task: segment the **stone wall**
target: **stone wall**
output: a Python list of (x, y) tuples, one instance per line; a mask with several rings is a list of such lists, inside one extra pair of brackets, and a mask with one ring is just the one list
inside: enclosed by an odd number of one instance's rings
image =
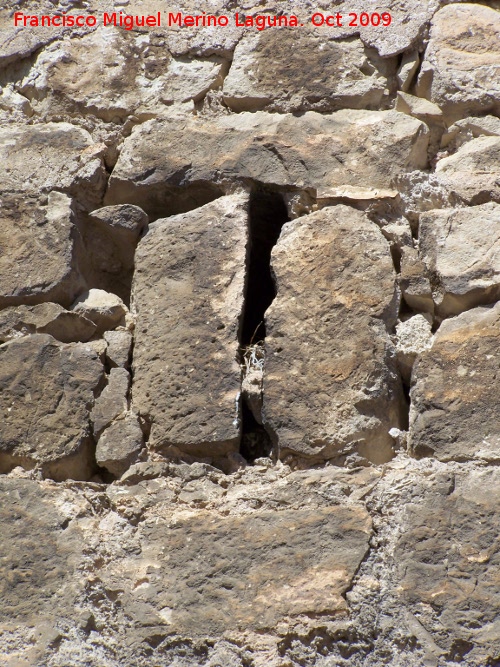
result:
[[(372, 6), (364, 0), (185, 1), (166, 7), (156, 0), (6, 1), (0, 12), (0, 662), (7, 667), (427, 667), (500, 666), (500, 520), (500, 42), (500, 1), (392, 0)], [(161, 26), (127, 28), (103, 24), (105, 15), (159, 15)], [(95, 26), (34, 26), (34, 17), (61, 15), (96, 17)], [(228, 16), (228, 26), (168, 25), (168, 15)], [(391, 24), (348, 26), (348, 14), (390, 12)], [(298, 16), (299, 26), (256, 28), (257, 16)], [(344, 15), (343, 25), (312, 25), (311, 16)]]

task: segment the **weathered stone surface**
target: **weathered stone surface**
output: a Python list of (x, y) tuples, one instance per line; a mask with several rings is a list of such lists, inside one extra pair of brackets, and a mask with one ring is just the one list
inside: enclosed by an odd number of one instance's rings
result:
[[(11, 667), (497, 667), (500, 658), (498, 520), (498, 302), (499, 109), (499, 0), (383, 0), (184, 0), (96, 1), (2, 0), (0, 14), (0, 666)], [(14, 27), (13, 11), (39, 16), (62, 11), (98, 16), (97, 29)], [(113, 317), (112, 307), (99, 326), (68, 308), (81, 295), (95, 288), (110, 297), (124, 317)], [(103, 12), (152, 15), (162, 11), (162, 27), (102, 28)], [(236, 11), (241, 18), (294, 13), (304, 25), (291, 30), (234, 26)], [(228, 28), (167, 26), (168, 13), (228, 15)], [(251, 347), (267, 351), (266, 382), (262, 387), (261, 357), (245, 369), (250, 336), (275, 293), (279, 293)], [(392, 12), (392, 26), (347, 26), (349, 13)], [(344, 15), (344, 26), (311, 26), (314, 12)], [(288, 218), (273, 259), (278, 283), (274, 286), (267, 255)], [(411, 387), (410, 434), (407, 405), (398, 375)], [(273, 452), (261, 421), (275, 435)]]
[(428, 123), (437, 123), (442, 122), (442, 112), (438, 106), (427, 100), (409, 94), (404, 92), (399, 92), (396, 101), (395, 110), (411, 115), (424, 122)]
[[(225, 103), (234, 111), (252, 111), (265, 109), (282, 112), (315, 111), (332, 111), (344, 108), (363, 109), (378, 109), (389, 92), (387, 76), (390, 72), (390, 64), (377, 57), (375, 52), (366, 49), (360, 40), (336, 41), (326, 40), (302, 31), (287, 29), (278, 29), (245, 36), (237, 45), (229, 73), (224, 82), (223, 93)], [(277, 90), (276, 81), (281, 85)]]
[(5, 167), (2, 171), (1, 194), (14, 193), (37, 196), (41, 193), (48, 193), (55, 189), (76, 197), (82, 203), (93, 208), (99, 205), (105, 185), (105, 174), (98, 148), (94, 147), (91, 135), (86, 131), (69, 123), (62, 122), (25, 126), (20, 125), (0, 128), (0, 163)]
[(136, 459), (143, 446), (143, 434), (138, 422), (137, 415), (128, 412), (123, 418), (113, 422), (109, 427), (105, 429), (98, 441), (96, 449), (96, 460), (98, 465), (107, 469), (109, 472), (118, 477), (124, 473)]
[(124, 303), (118, 296), (99, 289), (93, 289), (80, 295), (76, 301), (71, 305), (71, 311), (88, 319), (96, 325), (98, 334), (114, 328), (118, 326), (124, 326), (127, 322), (128, 310)]
[(441, 107), (448, 122), (453, 122), (460, 118), (480, 112), (489, 112), (498, 113), (500, 109), (500, 47), (498, 43), (498, 34), (500, 30), (500, 13), (488, 7), (470, 3), (460, 3), (444, 7), (433, 17), (430, 39), (420, 73), (417, 88), (417, 94), (434, 102)]
[[(136, 34), (113, 27), (100, 28), (78, 40), (72, 37), (54, 43), (42, 51), (20, 86), (20, 91), (31, 100), (36, 112), (42, 116), (63, 111), (84, 114), (93, 114), (108, 122), (122, 122), (130, 115), (161, 114), (171, 104), (200, 100), (210, 88), (222, 83), (223, 60), (216, 57), (201, 60), (173, 59), (164, 41), (155, 34), (145, 33), (139, 38)], [(91, 52), (99, 52), (99, 58), (88, 58)]]
[[(385, 327), (394, 325), (398, 306), (394, 272), (388, 244), (377, 227), (360, 212), (344, 205), (326, 209), (286, 224), (272, 255), (272, 265), (277, 283), (278, 295), (266, 314), (266, 360), (264, 370), (264, 424), (272, 433), (282, 458), (290, 454), (321, 460), (357, 454), (377, 462), (388, 461), (392, 455), (392, 439), (387, 431), (401, 424), (402, 397), (394, 368), (394, 351)], [(358, 252), (364, 244), (369, 244), (370, 253)]]
[(217, 200), (194, 212), (158, 221), (150, 226), (148, 234), (140, 241), (137, 252), (133, 294), (133, 307), (136, 314), (136, 333), (133, 364), (134, 374), (133, 404), (136, 411), (151, 424), (149, 447), (167, 451), (170, 445), (190, 454), (201, 456), (221, 455), (238, 448), (239, 434), (239, 416), (240, 368), (238, 362), (238, 331), (242, 314), (247, 233), (247, 198), (243, 195), (235, 195)]
[(74, 223), (75, 219), (70, 198), (58, 192), (52, 192), (44, 204), (36, 197), (1, 196), (0, 219), (0, 274), (2, 278), (0, 285), (0, 307), (22, 304), (34, 304), (46, 301), (56, 301), (68, 307), (77, 294), (85, 288), (85, 283), (78, 266), (78, 259), (81, 253), (81, 237)]
[(128, 396), (130, 384), (130, 376), (127, 370), (123, 368), (112, 368), (109, 375), (107, 385), (95, 402), (91, 417), (93, 424), (94, 433), (96, 437), (114, 420), (124, 415), (128, 409)]
[(97, 328), (93, 322), (73, 312), (68, 311), (58, 304), (52, 303), (45, 303), (33, 306), (20, 306), (6, 308), (0, 311), (0, 342), (3, 343), (25, 335), (37, 333), (47, 333), (63, 343), (78, 342), (87, 342), (94, 334)]
[(134, 266), (134, 254), (140, 236), (147, 225), (148, 217), (139, 207), (125, 204), (124, 205), (105, 207), (93, 211), (82, 219), (81, 228), (86, 251), (86, 276), (90, 287), (99, 288), (115, 294), (128, 304), (130, 297), (130, 292)]
[(462, 204), (476, 205), (491, 201), (500, 202), (500, 137), (492, 136), (482, 136), (465, 144), (454, 154), (439, 161), (436, 166), (436, 174), (442, 187), (448, 191), (454, 200)]
[[(160, 544), (168, 544), (168, 557), (154, 579), (162, 580), (163, 594), (155, 604), (160, 612), (157, 622), (166, 621), (170, 630), (195, 636), (216, 636), (227, 630), (269, 630), (285, 617), (316, 614), (335, 614), (347, 609), (342, 595), (347, 589), (355, 571), (353, 565), (362, 559), (366, 551), (369, 532), (369, 520), (364, 511), (351, 508), (325, 508), (313, 514), (306, 510), (255, 513), (252, 517), (220, 519), (213, 517), (209, 525), (204, 517), (180, 518), (168, 527), (147, 522), (141, 531), (151, 558)], [(222, 581), (212, 584), (212, 576), (223, 570)], [(149, 591), (144, 590), (144, 603), (150, 600)], [(234, 573), (233, 566), (238, 562), (238, 570)], [(276, 601), (269, 606), (269, 599)], [(298, 550), (302, 558), (297, 559)]]
[(117, 164), (111, 176), (105, 202), (109, 204), (135, 203), (153, 217), (177, 213), (203, 204), (239, 183), (255, 182), (287, 189), (316, 190), (319, 197), (371, 198), (365, 193), (392, 188), (394, 178), (401, 173), (426, 166), (428, 137), (426, 125), (408, 116), (392, 111), (385, 112), (346, 110), (324, 116), (311, 111), (299, 117), (261, 112), (222, 116), (215, 123), (201, 119), (187, 120), (182, 125), (177, 121), (147, 122), (135, 129), (125, 142)]
[(106, 331), (103, 335), (107, 343), (106, 355), (109, 363), (113, 367), (117, 367), (128, 368), (133, 338), (131, 332), (127, 330), (117, 330), (113, 331)]
[[(139, 207), (125, 204), (124, 205), (104, 207), (93, 211), (89, 216), (92, 221), (108, 231), (114, 240), (119, 240), (130, 245), (137, 241), (141, 233), (146, 226), (148, 221), (148, 216)], [(133, 253), (132, 251), (131, 259), (133, 264)]]
[[(326, 2), (306, 0), (288, 0), (285, 11), (282, 3), (278, 0), (271, 0), (264, 6), (257, 0), (245, 0), (239, 3), (237, 7), (229, 0), (202, 0), (194, 5), (188, 0), (172, 5), (172, 12), (219, 14), (226, 14), (230, 19), (229, 27), (221, 30), (205, 27), (178, 28), (173, 26), (169, 31), (165, 31), (169, 48), (173, 53), (184, 54), (207, 55), (215, 53), (230, 56), (239, 39), (246, 33), (255, 33), (255, 28), (236, 27), (234, 22), (236, 10), (242, 23), (242, 17), (286, 14), (295, 15), (303, 26), (295, 29), (297, 31), (311, 32), (325, 40), (345, 38), (359, 35), (366, 45), (376, 48), (382, 57), (392, 56), (421, 45), (428, 22), (438, 7), (436, 0), (407, 0), (403, 3), (396, 0), (388, 0), (382, 5), (375, 6), (366, 4), (363, 0), (337, 0), (334, 6)], [(357, 25), (348, 25), (353, 21), (348, 13), (361, 13), (373, 11), (377, 12), (388, 11), (392, 14), (392, 23), (390, 27), (371, 24), (360, 26), (359, 19)], [(330, 26), (314, 27), (311, 21), (312, 15), (319, 11), (326, 16), (335, 16), (337, 12), (343, 15), (342, 26)]]
[(500, 136), (500, 118), (490, 115), (482, 117), (469, 117), (458, 121), (452, 125), (442, 137), (442, 146), (450, 151), (456, 151), (460, 146), (474, 138), (482, 136)]
[(92, 440), (89, 424), (89, 416), (103, 376), (103, 367), (95, 354), (83, 344), (60, 344), (47, 334), (36, 334), (0, 345), (0, 412), (2, 416), (2, 427), (0, 437), (0, 472), (4, 473), (19, 465), (29, 469), (39, 465), (45, 475), (57, 480), (69, 478), (78, 479), (88, 479), (92, 472)]
[[(76, 568), (81, 552), (82, 531), (73, 524), (68, 526), (72, 517), (68, 510), (72, 500), (75, 508), (78, 504), (83, 505), (72, 494), (58, 486), (21, 479), (0, 477), (0, 519), (2, 527), (2, 539), (0, 545), (0, 566), (2, 573), (0, 580), (0, 592), (2, 599), (2, 612), (0, 618), (0, 656), (5, 664), (33, 665), (38, 664), (42, 654), (58, 636), (57, 625), (75, 614), (78, 576)], [(31, 636), (23, 650), (17, 651), (15, 645), (15, 630), (24, 626)]]
[[(48, 0), (4, 0), (0, 9), (0, 66), (4, 67), (11, 63), (25, 59), (43, 46), (65, 33), (71, 32), (67, 27), (39, 26), (35, 29), (27, 29), (22, 26), (15, 26), (13, 19), (14, 11), (20, 11), (26, 14), (32, 14), (36, 12), (39, 16), (54, 13), (54, 4)], [(84, 34), (88, 28), (73, 28), (72, 32), (75, 36)], [(76, 15), (81, 14), (81, 9), (68, 6), (69, 13)], [(108, 4), (107, 0), (100, 0), (100, 4), (109, 8), (111, 3)]]
[(417, 315), (405, 321), (397, 324), (396, 331), (396, 344), (397, 362), (403, 378), (408, 385), (410, 384), (412, 369), (418, 355), (429, 349), (432, 343), (431, 322), (422, 315)]
[(405, 528), (399, 539), (394, 555), (397, 571), (397, 596), (393, 604), (403, 604), (407, 610), (407, 618), (414, 618), (411, 628), (433, 664), (464, 664), (476, 666), (494, 664), (500, 650), (500, 626), (497, 610), (500, 603), (498, 529), (499, 476), (498, 468), (488, 470), (469, 470), (448, 475), (448, 484), (426, 484), (420, 495), (406, 506)]
[(432, 455), (443, 461), (479, 459), (500, 461), (500, 437), (498, 417), (499, 401), (497, 376), (499, 371), (500, 302), (493, 307), (473, 309), (444, 322), (436, 333), (432, 347), (418, 359), (413, 371), (413, 385), (411, 391), (410, 430), (410, 446), (413, 453), (418, 456)]
[(419, 253), (427, 275), (432, 277), (433, 293), (437, 313), (439, 317), (447, 317), (455, 315), (475, 306), (494, 302), (500, 299), (500, 205), (492, 203), (479, 206), (459, 209), (448, 209), (432, 211), (421, 215)]
[[(348, 499), (342, 489), (349, 487), (354, 497), (375, 482), (377, 475), (370, 471), (348, 474), (337, 469), (294, 473), (265, 468), (247, 471), (239, 484), (207, 466), (202, 476), (199, 463), (190, 475), (140, 481), (133, 486), (112, 484), (105, 490), (90, 484), (57, 488), (16, 477), (0, 482), (2, 523), (5, 527), (0, 561), (8, 574), (3, 580), (5, 605), (0, 623), (0, 656), (37, 666), (50, 660), (56, 667), (71, 664), (106, 665), (133, 664), (144, 667), (153, 660), (159, 664), (175, 664), (187, 651), (189, 665), (207, 665), (207, 644), (229, 641), (236, 652), (230, 665), (239, 664), (248, 650), (235, 648), (244, 639), (259, 659), (274, 666), (283, 662), (278, 643), (301, 626), (312, 630), (318, 617), (326, 626), (349, 613), (345, 595), (368, 548), (371, 534), (371, 518), (359, 500)], [(100, 650), (114, 640), (113, 654)], [(202, 655), (192, 655), (194, 645), (200, 647)], [(334, 495), (339, 501), (332, 505), (326, 498)], [(212, 498), (204, 509), (202, 495)], [(254, 507), (257, 496), (262, 507)]]

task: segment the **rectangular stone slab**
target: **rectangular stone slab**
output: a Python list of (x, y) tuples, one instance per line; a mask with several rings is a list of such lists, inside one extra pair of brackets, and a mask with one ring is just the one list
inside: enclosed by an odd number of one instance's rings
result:
[(387, 331), (395, 322), (399, 301), (395, 281), (396, 277), (388, 244), (378, 227), (361, 212), (346, 206), (335, 206), (305, 216), (285, 225), (272, 255), (272, 265), (277, 285), (277, 296), (266, 313), (266, 359), (264, 369), (264, 424), (272, 433), (281, 458), (294, 455), (315, 460), (323, 460), (355, 453), (377, 463), (389, 461), (393, 454), (393, 442), (388, 430), (400, 426), (403, 420), (402, 408), (404, 401), (400, 384), (394, 369), (393, 348)]
[(310, 111), (298, 118), (290, 114), (244, 113), (219, 116), (216, 121), (200, 119), (148, 121), (135, 129), (125, 141), (116, 166), (111, 176), (105, 204), (134, 203), (155, 218), (188, 210), (205, 203), (235, 184), (259, 183), (284, 188), (326, 191), (332, 188), (350, 188), (354, 198), (360, 189), (366, 198), (367, 183), (372, 190), (391, 189), (395, 177), (403, 172), (427, 167), (428, 130), (424, 124), (409, 116), (392, 111), (341, 110), (326, 116)]
[[(257, 512), (245, 517), (220, 517), (215, 514), (198, 515), (167, 522), (150, 521), (141, 531), (144, 545), (143, 557), (155, 565), (151, 583), (157, 592), (155, 604), (169, 618), (168, 631), (195, 636), (216, 636), (226, 631), (264, 630), (273, 628), (281, 619), (302, 615), (337, 615), (347, 612), (347, 605), (343, 595), (349, 587), (361, 561), (367, 553), (372, 521), (363, 507), (340, 507)], [(141, 596), (139, 592), (133, 599), (139, 601)]]
[(239, 398), (241, 375), (238, 359), (238, 334), (243, 305), (245, 267), (247, 247), (247, 199), (245, 195), (235, 195), (220, 199), (193, 212), (156, 221), (138, 245), (133, 290), (133, 306), (137, 317), (134, 356), (133, 406), (151, 426), (149, 446), (169, 453), (171, 445), (194, 456), (217, 456), (238, 449), (240, 431), (239, 420)]

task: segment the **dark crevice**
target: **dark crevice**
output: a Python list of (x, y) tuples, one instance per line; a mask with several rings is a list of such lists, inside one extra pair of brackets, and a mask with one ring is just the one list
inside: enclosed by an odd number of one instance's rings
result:
[[(271, 267), (271, 253), (278, 240), (283, 226), (289, 219), (286, 206), (282, 196), (278, 193), (262, 190), (255, 190), (250, 194), (249, 217), (249, 248), (247, 258), (247, 270), (244, 314), (240, 335), (240, 343), (243, 355), (252, 346), (261, 344), (265, 339), (266, 333), (265, 314), (276, 295), (276, 286)], [(272, 455), (273, 447), (270, 436), (247, 404), (247, 399), (243, 395), (241, 411), (242, 435), (240, 452), (244, 458), (251, 462), (258, 458)], [(251, 366), (246, 368), (247, 372), (253, 368)]]
[(273, 447), (270, 437), (263, 426), (258, 423), (247, 405), (245, 399), (242, 402), (242, 436), (240, 448), (240, 454), (248, 461), (253, 461), (258, 458), (263, 457), (267, 457), (271, 455)]
[(266, 334), (264, 314), (276, 296), (276, 288), (270, 264), (272, 250), (278, 240), (283, 225), (289, 220), (286, 206), (281, 195), (277, 193), (261, 191), (253, 191), (250, 197), (249, 225), (250, 247), (247, 262), (247, 281), (244, 314), (241, 335), (241, 345), (246, 346), (264, 340)]

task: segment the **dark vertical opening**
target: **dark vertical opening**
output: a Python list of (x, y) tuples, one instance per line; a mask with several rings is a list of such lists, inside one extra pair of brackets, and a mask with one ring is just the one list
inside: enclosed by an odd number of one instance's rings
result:
[[(245, 300), (245, 306), (240, 339), (242, 348), (263, 343), (266, 335), (265, 313), (276, 296), (276, 288), (271, 269), (271, 253), (279, 238), (283, 225), (289, 220), (286, 206), (280, 194), (261, 190), (257, 190), (251, 193), (249, 211), (249, 253), (247, 261), (247, 280)], [(240, 452), (244, 458), (251, 462), (258, 458), (271, 455), (273, 448), (271, 438), (260, 422), (260, 415), (254, 415), (243, 395), (242, 406), (242, 436)]]
[(264, 340), (266, 333), (265, 329), (264, 314), (276, 296), (276, 290), (270, 267), (271, 252), (279, 237), (283, 225), (289, 220), (285, 203), (280, 194), (262, 191), (255, 191), (251, 193), (249, 217), (250, 248), (247, 272), (247, 286), (241, 338), (241, 344), (244, 346)]

